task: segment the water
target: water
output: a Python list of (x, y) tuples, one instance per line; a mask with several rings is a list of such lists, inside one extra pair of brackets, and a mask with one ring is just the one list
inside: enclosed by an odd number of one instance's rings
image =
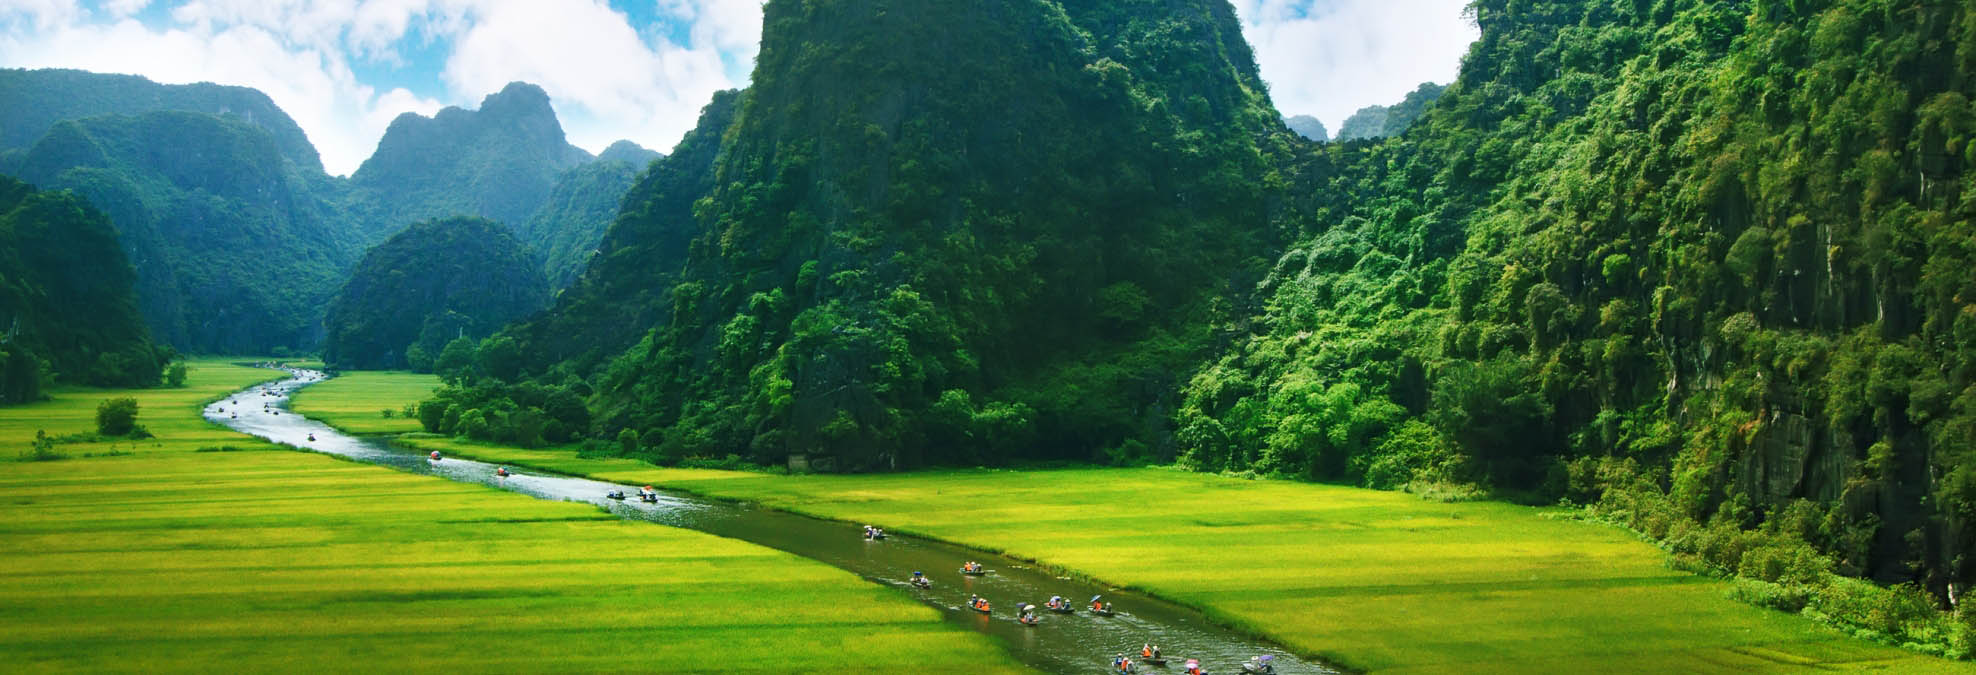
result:
[[(1241, 663), (1261, 654), (1271, 655), (1278, 673), (1330, 673), (1336, 670), (1300, 659), (1282, 649), (1211, 624), (1198, 612), (1143, 595), (1075, 580), (991, 554), (924, 539), (893, 535), (882, 541), (866, 541), (859, 526), (661, 491), (656, 504), (638, 502), (637, 487), (511, 468), (511, 477), (498, 477), (495, 464), (453, 458), (431, 461), (424, 454), (374, 439), (351, 436), (285, 409), (291, 391), (326, 379), (320, 372), (292, 369), (293, 379), (251, 388), (205, 408), (208, 420), (278, 443), (417, 473), (493, 486), (546, 499), (590, 502), (621, 516), (700, 531), (775, 548), (848, 570), (876, 583), (889, 585), (943, 611), (946, 620), (998, 638), (1019, 660), (1050, 673), (1104, 672), (1119, 652), (1137, 658), (1143, 643), (1160, 645), (1168, 665), (1139, 667), (1139, 672), (1179, 672), (1186, 659), (1197, 658), (1210, 673), (1241, 673)], [(1051, 595), (1062, 595), (1080, 608), (1075, 614), (1059, 615), (1041, 608)], [(1030, 628), (1015, 621), (1015, 610), (1023, 603), (1037, 605), (1041, 624)], [(1112, 603), (1116, 616), (1098, 617), (1084, 609), (1095, 594)], [(985, 615), (964, 606), (972, 593), (993, 602), (993, 613)], [(959, 575), (960, 565), (969, 560), (980, 561), (990, 572), (980, 577)], [(931, 589), (917, 589), (906, 583), (914, 570), (924, 571), (934, 584)], [(615, 489), (631, 497), (620, 502), (604, 496)]]

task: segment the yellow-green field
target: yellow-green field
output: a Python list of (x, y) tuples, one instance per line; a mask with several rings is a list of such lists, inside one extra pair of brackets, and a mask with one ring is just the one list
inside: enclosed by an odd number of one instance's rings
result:
[[(416, 417), (403, 417), (402, 409), (430, 397), (439, 382), (437, 376), (405, 372), (351, 372), (299, 389), (290, 400), (290, 408), (350, 433), (365, 434), (390, 434), (420, 431)], [(393, 411), (388, 419), (380, 413), (385, 410)]]
[(1841, 636), (1804, 618), (1747, 606), (1725, 597), (1728, 584), (1669, 569), (1664, 553), (1615, 528), (1552, 517), (1543, 510), (1498, 503), (1434, 503), (1405, 494), (1320, 485), (1244, 480), (1157, 469), (932, 472), (901, 475), (791, 476), (658, 468), (627, 460), (582, 460), (567, 450), (516, 450), (441, 439), (411, 439), (411, 443), (455, 454), (631, 483), (648, 483), (825, 517), (873, 523), (1038, 561), (1180, 601), (1293, 647), (1359, 669), (1388, 672), (1721, 672), (1829, 669), (1971, 672), (1968, 666)]
[[(11, 672), (693, 671), (1008, 672), (1019, 670), (989, 639), (943, 622), (935, 610), (840, 570), (768, 549), (684, 530), (622, 521), (590, 506), (559, 503), (268, 446), (198, 420), (200, 402), (268, 377), (271, 372), (206, 361), (194, 364), (189, 389), (130, 392), (59, 391), (52, 402), (0, 410), (0, 444), (24, 450), (37, 427), (60, 435), (91, 429), (96, 400), (125, 393), (141, 399), (141, 421), (161, 437), (100, 456), (110, 443), (64, 445), (71, 459), (38, 463), (0, 458), (0, 670)], [(221, 445), (236, 452), (196, 452)]]

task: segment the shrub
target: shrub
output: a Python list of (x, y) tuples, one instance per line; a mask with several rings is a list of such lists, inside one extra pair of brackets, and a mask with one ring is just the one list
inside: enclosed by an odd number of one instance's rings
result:
[(139, 428), (136, 424), (139, 408), (138, 402), (134, 398), (125, 397), (105, 400), (98, 407), (96, 415), (97, 432), (106, 436), (123, 436), (131, 434)]
[(181, 388), (185, 387), (188, 373), (188, 367), (183, 361), (173, 363), (167, 370), (165, 376), (166, 383), (169, 387), (176, 388)]

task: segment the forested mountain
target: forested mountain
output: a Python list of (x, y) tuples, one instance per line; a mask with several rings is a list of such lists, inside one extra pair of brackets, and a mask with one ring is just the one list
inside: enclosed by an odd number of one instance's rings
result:
[(305, 170), (322, 171), (319, 155), (300, 127), (262, 92), (250, 88), (210, 84), (162, 85), (138, 76), (100, 74), (74, 70), (49, 69), (41, 70), (0, 69), (0, 153), (29, 148), (58, 122), (116, 114), (132, 115), (155, 111), (180, 111), (232, 116), (266, 131), (283, 156)]
[(1429, 82), (1422, 84), (1393, 106), (1370, 106), (1360, 109), (1342, 123), (1337, 138), (1340, 141), (1371, 139), (1399, 135), (1412, 125), (1418, 117), (1442, 95), (1446, 87)]
[[(1976, 505), (1976, 208), (1968, 198), (1976, 172), (1976, 9), (1965, 3), (1858, 0), (1806, 3), (1483, 0), (1473, 7), (1482, 32), (1457, 81), (1398, 143), (1325, 149), (1341, 169), (1321, 210), (1262, 286), (1268, 310), (1189, 386), (1179, 417), (1184, 462), (1204, 470), (1251, 470), (1386, 486), (1412, 481), (1467, 482), (1589, 501), (1709, 565), (1781, 585), (1767, 603), (1842, 605), (1853, 591), (1817, 581), (1829, 570), (1917, 584), (1945, 602), (1973, 579)], [(1868, 628), (1897, 640), (1936, 641), (1899, 619)]]
[(541, 258), (552, 287), (560, 289), (571, 285), (588, 263), (611, 223), (616, 219), (622, 199), (638, 177), (660, 154), (625, 140), (611, 146), (594, 161), (570, 169), (562, 173), (545, 202), (520, 229), (520, 237)]
[(170, 352), (153, 344), (138, 311), (134, 273), (106, 217), (83, 200), (69, 193), (38, 191), (24, 183), (0, 175), (0, 406), (36, 400), (42, 387), (55, 381), (122, 387), (156, 385)]
[(477, 111), (450, 107), (429, 118), (408, 112), (393, 121), (372, 156), (352, 175), (353, 210), (369, 232), (380, 237), (416, 221), (460, 215), (485, 217), (517, 229), (547, 202), (562, 172), (592, 160), (588, 153), (568, 143), (546, 93), (537, 86), (517, 82), (485, 98)]
[(154, 336), (190, 353), (248, 353), (319, 348), (325, 307), (365, 248), (419, 219), (462, 214), (500, 217), (508, 227), (526, 227), (562, 281), (572, 278), (587, 260), (630, 183), (658, 154), (624, 141), (611, 147), (600, 164), (567, 143), (542, 90), (520, 83), (488, 97), (479, 111), (449, 109), (432, 119), (408, 115), (397, 120), (357, 180), (325, 176), (317, 153), (299, 127), (264, 95), (251, 89), (213, 85), (160, 85), (138, 77), (63, 70), (0, 70), (0, 171), (44, 187), (74, 189), (107, 213), (137, 271), (140, 306)]
[(323, 358), (331, 367), (357, 369), (396, 369), (410, 367), (429, 371), (447, 343), (461, 337), (477, 340), (510, 321), (543, 308), (550, 295), (538, 265), (504, 226), (482, 218), (457, 217), (417, 223), (367, 252), (329, 309)]
[(1326, 128), (1321, 121), (1316, 118), (1306, 115), (1298, 115), (1285, 119), (1286, 125), (1293, 131), (1309, 140), (1319, 142), (1325, 142), (1329, 140)]
[(22, 179), (47, 189), (72, 189), (108, 214), (137, 270), (140, 307), (155, 336), (188, 352), (248, 353), (314, 344), (319, 337), (321, 310), (357, 253), (360, 238), (331, 199), (337, 187), (315, 167), (295, 164), (269, 132), (235, 115), (168, 111), (97, 117), (57, 123), (12, 167)]
[[(1146, 453), (1142, 438), (1161, 438), (1178, 380), (1215, 340), (1208, 327), (1266, 270), (1259, 254), (1273, 248), (1269, 195), (1283, 187), (1272, 160), (1292, 138), (1268, 100), (1230, 6), (1218, 0), (1008, 4), (938, 0), (902, 6), (869, 0), (828, 3), (771, 2), (751, 90), (708, 107), (701, 129), (635, 187), (595, 263), (549, 317), (514, 331), (525, 352), (575, 360), (534, 371), (581, 372), (601, 367), (596, 404), (605, 430), (633, 429), (661, 456), (741, 453), (768, 462), (808, 452), (852, 466), (915, 466), (935, 447), (941, 460), (1016, 455), (1089, 457), (1097, 448)], [(651, 336), (609, 363), (579, 352), (649, 328)], [(711, 174), (669, 172), (711, 155)], [(553, 326), (630, 328), (576, 335)]]

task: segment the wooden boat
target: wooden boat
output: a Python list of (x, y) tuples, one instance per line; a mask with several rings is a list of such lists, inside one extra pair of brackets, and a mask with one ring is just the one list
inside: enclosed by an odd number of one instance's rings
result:
[(1027, 614), (1020, 616), (1017, 620), (1018, 622), (1026, 626), (1033, 627), (1039, 624), (1039, 620), (1036, 616)]
[(975, 611), (985, 614), (991, 614), (992, 610), (989, 603), (984, 602), (978, 605), (970, 604), (969, 607)]
[(626, 498), (626, 495), (621, 491), (614, 490), (607, 492), (606, 497), (610, 499), (622, 501)]
[(1110, 617), (1115, 615), (1114, 611), (1107, 607), (1105, 608), (1093, 608), (1090, 610), (1094, 615)]
[(971, 570), (966, 567), (961, 567), (960, 572), (965, 575), (976, 576), (986, 575), (987, 571), (985, 567), (977, 568)]
[(912, 579), (909, 583), (914, 586), (923, 589), (930, 589), (932, 585), (930, 581), (923, 577)]

